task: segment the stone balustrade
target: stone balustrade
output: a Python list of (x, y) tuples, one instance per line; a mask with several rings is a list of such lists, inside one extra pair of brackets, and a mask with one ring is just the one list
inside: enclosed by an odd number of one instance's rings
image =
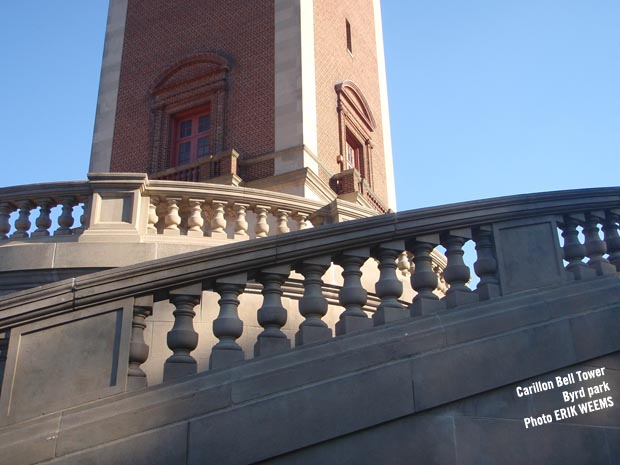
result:
[(266, 198), (264, 194), (259, 196), (238, 195), (233, 188), (230, 193), (220, 192), (186, 192), (184, 196), (179, 195), (179, 190), (172, 195), (153, 187), (149, 192), (149, 209), (147, 233), (154, 235), (200, 237), (211, 237), (219, 239), (242, 240), (259, 237), (265, 237), (309, 228), (331, 220), (324, 210), (315, 203), (293, 199), (278, 200), (273, 198)]
[[(39, 238), (78, 235), (84, 231), (88, 223), (88, 207), (91, 195), (91, 191), (86, 183), (81, 182), (32, 185), (25, 189), (21, 186), (0, 189), (0, 241), (12, 240), (22, 240), (30, 238)], [(75, 217), (79, 214), (78, 223)]]
[(329, 203), (305, 199), (298, 196), (236, 186), (177, 181), (149, 180), (144, 174), (89, 174), (89, 181), (0, 188), (0, 242), (39, 240), (45, 238), (86, 241), (94, 237), (98, 242), (103, 237), (135, 236), (147, 241), (156, 236), (185, 236), (193, 238), (210, 238), (236, 240), (270, 236), (309, 228), (321, 224), (374, 215), (376, 211), (337, 200)]
[[(383, 215), (266, 237), (258, 241), (244, 241), (97, 273), (7, 296), (0, 305), (0, 333), (9, 334), (4, 386), (38, 386), (55, 373), (67, 374), (63, 382), (83, 385), (95, 375), (107, 380), (88, 393), (81, 393), (80, 402), (147, 386), (148, 380), (140, 366), (149, 362), (149, 349), (142, 335), (157, 302), (169, 302), (174, 314), (166, 336), (170, 355), (163, 365), (164, 382), (198, 372), (198, 363), (194, 353), (200, 341), (194, 322), (198, 309), (214, 309), (209, 369), (223, 369), (253, 357), (263, 357), (308, 344), (363, 331), (406, 318), (420, 318), (476, 306), (482, 302), (552, 286), (567, 286), (572, 282), (618, 273), (620, 249), (620, 188), (609, 188), (514, 196)], [(187, 232), (203, 230), (196, 211), (204, 209), (200, 199), (190, 195), (188, 205), (162, 192), (162, 185), (151, 192), (166, 197), (163, 233), (187, 227)], [(250, 352), (239, 343), (249, 329), (247, 319), (240, 316), (239, 301), (249, 288), (259, 286), (261, 297), (254, 310), (258, 331), (250, 331), (254, 346)], [(322, 286), (325, 272), (337, 265), (343, 280), (337, 296), (339, 314), (333, 327), (325, 321), (329, 306)], [(31, 403), (3, 393), (0, 399), (0, 413), (5, 424), (36, 416)], [(87, 352), (90, 358), (113, 359), (105, 368), (90, 366), (78, 371), (69, 365), (77, 359), (70, 354)], [(440, 284), (431, 256), (440, 245), (445, 252), (445, 294), (438, 292)], [(298, 300), (283, 299), (283, 286), (293, 275), (301, 279), (303, 292)], [(223, 202), (212, 201), (211, 232), (225, 231)], [(404, 302), (398, 273), (409, 268), (414, 297)], [(377, 268), (377, 281), (369, 288), (362, 278), (369, 264)], [(299, 314), (300, 323), (293, 334), (284, 330), (288, 320)], [(64, 328), (61, 359), (53, 348), (60, 328)], [(370, 315), (366, 303), (371, 292), (381, 301)], [(48, 347), (49, 357), (27, 350), (34, 343)], [(67, 407), (63, 398), (45, 403), (48, 409)], [(189, 207), (185, 223), (176, 208)], [(468, 287), (473, 273), (479, 278), (475, 289)], [(283, 233), (288, 223), (283, 220), (278, 226)], [(467, 249), (476, 256), (465, 261)], [(110, 369), (116, 382), (109, 386)], [(234, 232), (249, 232), (245, 225)], [(256, 237), (267, 231), (257, 227)], [(20, 363), (29, 368), (20, 372)]]

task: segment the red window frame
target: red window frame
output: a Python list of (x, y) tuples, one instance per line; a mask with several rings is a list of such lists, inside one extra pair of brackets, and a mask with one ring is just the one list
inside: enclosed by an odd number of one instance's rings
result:
[(204, 157), (212, 156), (213, 138), (213, 117), (210, 105), (209, 105), (173, 116), (173, 144), (171, 160), (171, 166), (180, 166), (193, 163)]
[(365, 177), (365, 170), (362, 144), (347, 129), (346, 133), (345, 146), (345, 169), (356, 169), (362, 177)]

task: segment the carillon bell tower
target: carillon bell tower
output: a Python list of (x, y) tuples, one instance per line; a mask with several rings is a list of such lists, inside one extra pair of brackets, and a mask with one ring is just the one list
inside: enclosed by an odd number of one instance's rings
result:
[(395, 197), (379, 0), (168, 0), (111, 0), (90, 168), (90, 172), (147, 172), (149, 178), (217, 183), (293, 194), (327, 203), (338, 198), (384, 212), (395, 207)]

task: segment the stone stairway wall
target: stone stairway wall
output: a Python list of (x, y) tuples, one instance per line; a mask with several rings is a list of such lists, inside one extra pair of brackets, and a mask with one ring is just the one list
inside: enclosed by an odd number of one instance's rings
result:
[(514, 387), (554, 378), (587, 367), (604, 366), (612, 397), (620, 387), (618, 353), (620, 349), (620, 283), (616, 275), (595, 280), (543, 289), (413, 320), (400, 321), (327, 342), (301, 347), (269, 358), (257, 359), (230, 369), (205, 373), (129, 394), (124, 394), (0, 429), (0, 463), (13, 465), (36, 463), (73, 464), (247, 464), (251, 463), (298, 464), (450, 464), (513, 463), (612, 464), (618, 457), (620, 415), (618, 406), (526, 431), (523, 418), (564, 406), (557, 390), (524, 399), (516, 396)]

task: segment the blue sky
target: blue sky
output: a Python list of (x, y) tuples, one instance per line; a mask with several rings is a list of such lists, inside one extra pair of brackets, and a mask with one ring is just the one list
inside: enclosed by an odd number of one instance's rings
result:
[[(617, 185), (620, 162), (620, 4), (617, 0), (491, 0), (449, 1), (433, 0), (383, 0), (383, 16), (398, 204), (399, 210), (511, 194), (573, 188)], [(24, 0), (0, 5), (0, 156), (2, 160), (0, 186), (85, 178), (90, 151), (108, 0)]]

